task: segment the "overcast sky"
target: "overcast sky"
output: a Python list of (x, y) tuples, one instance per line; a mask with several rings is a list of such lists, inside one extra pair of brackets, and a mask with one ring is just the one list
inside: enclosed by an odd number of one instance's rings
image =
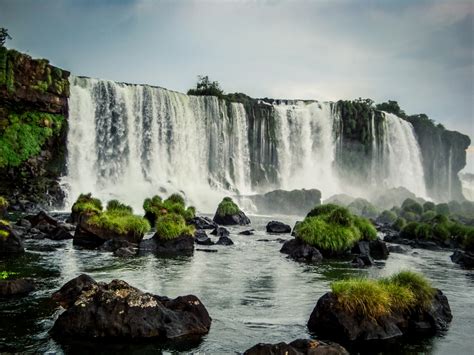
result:
[(148, 83), (184, 92), (195, 83), (197, 74), (206, 74), (219, 81), (226, 92), (240, 91), (255, 97), (292, 98), (330, 100), (370, 97), (376, 101), (397, 100), (407, 113), (425, 113), (448, 128), (458, 130), (474, 138), (473, 88), (474, 74), (474, 1), (419, 1), (409, 0), (377, 1), (373, 0), (329, 1), (216, 1), (77, 0), (71, 1), (49, 0), (0, 0), (0, 27), (7, 27), (13, 38), (6, 46), (47, 58), (54, 64), (76, 74), (135, 83)]

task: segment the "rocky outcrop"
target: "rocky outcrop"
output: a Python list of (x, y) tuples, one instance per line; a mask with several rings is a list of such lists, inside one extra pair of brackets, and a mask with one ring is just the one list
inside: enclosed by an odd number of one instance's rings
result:
[(34, 284), (31, 280), (25, 279), (13, 279), (11, 280), (0, 280), (0, 297), (10, 297), (27, 295), (35, 289)]
[(291, 233), (291, 227), (288, 225), (278, 221), (271, 221), (267, 224), (266, 229), (266, 230), (268, 233), (279, 234)]
[(220, 214), (216, 213), (213, 219), (214, 222), (221, 225), (246, 225), (251, 223), (249, 218), (246, 216), (244, 212), (240, 210), (239, 212), (232, 214), (218, 215)]
[(288, 191), (279, 189), (262, 194), (246, 196), (245, 199), (250, 199), (259, 213), (264, 214), (299, 215), (306, 215), (308, 211), (309, 211), (317, 205), (321, 205), (321, 192), (316, 189), (305, 189)]
[(454, 263), (458, 264), (464, 268), (469, 269), (473, 269), (474, 267), (474, 253), (470, 252), (466, 252), (458, 250), (452, 254), (450, 258)]
[(185, 338), (199, 338), (208, 333), (211, 325), (211, 319), (206, 309), (199, 299), (193, 295), (182, 296), (172, 299), (147, 293), (133, 287), (121, 280), (114, 280), (109, 283), (96, 282), (86, 275), (82, 275), (65, 284), (62, 288), (53, 295), (53, 299), (67, 309), (58, 317), (50, 333), (59, 341), (69, 338), (87, 339), (108, 338), (139, 339), (177, 340)]
[(5, 255), (24, 253), (24, 247), (22, 239), (18, 235), (11, 227), (6, 221), (0, 220), (0, 256)]
[(343, 347), (337, 343), (325, 342), (319, 340), (305, 339), (298, 339), (288, 344), (283, 342), (275, 344), (260, 343), (245, 351), (243, 355), (349, 355), (349, 352)]
[(312, 263), (318, 263), (322, 261), (323, 257), (318, 249), (305, 243), (299, 238), (293, 238), (293, 239), (286, 241), (281, 248), (280, 252), (288, 255), (288, 257), (296, 261)]
[(332, 340), (346, 342), (362, 342), (374, 340), (387, 340), (405, 335), (415, 335), (419, 333), (437, 333), (435, 332), (446, 330), (452, 319), (452, 315), (447, 298), (440, 290), (437, 289), (431, 304), (427, 309), (419, 309), (403, 313), (394, 310), (390, 315), (381, 317), (376, 320), (366, 317), (361, 317), (339, 307), (337, 297), (331, 292), (325, 294), (318, 301), (309, 319), (308, 324), (308, 329), (319, 336), (326, 337)]
[[(44, 207), (62, 204), (63, 194), (57, 179), (64, 169), (67, 125), (69, 87), (68, 72), (52, 66), (44, 59), (33, 59), (27, 55), (0, 46), (0, 143), (9, 153), (0, 157), (0, 194), (9, 198), (11, 210), (34, 212), (38, 204)], [(35, 132), (27, 136), (20, 134), (12, 145), (8, 137), (15, 137), (17, 132)]]
[(197, 216), (192, 219), (189, 223), (189, 224), (194, 225), (197, 230), (202, 229), (214, 229), (218, 227), (218, 226), (213, 220), (208, 217), (203, 217)]

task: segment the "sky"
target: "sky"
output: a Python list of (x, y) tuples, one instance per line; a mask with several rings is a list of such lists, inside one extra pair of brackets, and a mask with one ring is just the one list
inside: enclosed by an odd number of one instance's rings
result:
[[(7, 27), (13, 39), (6, 45), (37, 57), (49, 58), (50, 62), (75, 74), (133, 83), (145, 83), (184, 92), (195, 84), (197, 75), (204, 74), (218, 81), (226, 92), (243, 92), (253, 97), (329, 100), (371, 98), (376, 102), (396, 100), (408, 114), (425, 113), (446, 127), (469, 135), (474, 143), (474, 1), (360, 0), (293, 1), (265, 0), (220, 1), (82, 0), (0, 0), (0, 27)], [(474, 173), (474, 148), (468, 153), (469, 169)]]

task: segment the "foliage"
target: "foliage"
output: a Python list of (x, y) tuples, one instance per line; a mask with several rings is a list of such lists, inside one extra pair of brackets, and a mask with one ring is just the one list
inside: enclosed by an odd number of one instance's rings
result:
[(106, 211), (125, 211), (131, 214), (133, 213), (133, 210), (131, 206), (126, 205), (115, 199), (111, 200), (107, 203)]
[(436, 212), (439, 214), (445, 215), (449, 215), (450, 213), (449, 205), (446, 203), (441, 203), (436, 205)]
[(190, 89), (187, 93), (188, 95), (203, 96), (215, 96), (219, 98), (224, 98), (224, 91), (220, 88), (220, 84), (216, 81), (211, 81), (207, 75), (205, 76), (199, 75), (197, 83), (195, 88)]
[(101, 201), (99, 199), (92, 197), (91, 193), (87, 193), (89, 194), (80, 194), (76, 201), (73, 205), (72, 208), (72, 212), (77, 213), (82, 213), (89, 212), (100, 213), (103, 209)]
[(186, 221), (181, 215), (174, 213), (170, 213), (158, 217), (156, 224), (156, 234), (162, 239), (174, 239), (180, 236), (186, 235), (193, 236), (194, 234), (194, 227), (186, 225)]
[(173, 213), (181, 215), (186, 221), (191, 220), (195, 215), (195, 209), (192, 205), (186, 208), (184, 199), (181, 195), (177, 194), (171, 194), (167, 199), (163, 201), (160, 196), (156, 195), (150, 199), (146, 198), (143, 204), (143, 207), (148, 216), (156, 222), (156, 219), (161, 216), (169, 213)]
[(9, 206), (9, 202), (8, 201), (5, 197), (1, 196), (0, 197), (0, 208), (7, 208)]
[(11, 41), (12, 37), (9, 34), (7, 29), (5, 28), (0, 28), (0, 47), (3, 47), (7, 39), (10, 39)]
[(421, 215), (421, 217), (420, 221), (423, 222), (429, 222), (437, 215), (435, 211), (433, 210), (429, 210), (425, 212)]
[(392, 227), (396, 230), (400, 231), (404, 228), (407, 223), (407, 221), (402, 217), (398, 217), (396, 221), (393, 223)]
[(410, 212), (411, 212), (417, 215), (421, 215), (423, 212), (423, 207), (419, 203), (414, 200), (410, 198), (408, 198), (403, 202), (401, 207), (403, 211)]
[(376, 231), (373, 225), (367, 219), (353, 215), (349, 212), (347, 208), (331, 204), (318, 206), (312, 210), (304, 220), (295, 227), (296, 238), (300, 238), (309, 244), (314, 246), (322, 251), (339, 253), (351, 248), (356, 242), (363, 239), (368, 240), (372, 240), (376, 238)]
[(120, 234), (126, 234), (131, 233), (135, 235), (142, 235), (150, 230), (149, 222), (145, 218), (134, 215), (127, 209), (119, 209), (117, 210), (111, 209), (93, 216), (86, 222), (97, 227), (105, 229)]
[(420, 309), (426, 309), (430, 304), (436, 291), (422, 275), (408, 271), (403, 271), (388, 278), (379, 280), (355, 278), (333, 282), (330, 287), (337, 300), (337, 306), (343, 310), (352, 314), (375, 321), (381, 317), (389, 315), (396, 312), (399, 313)]
[(413, 212), (409, 211), (402, 210), (401, 212), (400, 210), (400, 216), (407, 220), (408, 222), (417, 221), (419, 220), (420, 216)]
[(385, 102), (378, 104), (375, 106), (377, 110), (383, 111), (394, 114), (400, 117), (405, 118), (406, 116), (405, 112), (401, 109), (397, 101), (388, 100), (390, 101), (386, 102)]
[(41, 148), (48, 138), (59, 135), (66, 119), (61, 115), (50, 114), (41, 112), (26, 112), (20, 115), (18, 114), (10, 114), (8, 118), (9, 123), (0, 137), (0, 167), (16, 167), (31, 157), (35, 156), (41, 152)]
[(384, 210), (379, 216), (377, 219), (383, 223), (389, 224), (393, 224), (397, 219), (397, 214), (393, 212), (388, 210)]
[(423, 204), (423, 211), (426, 212), (431, 211), (435, 211), (435, 209), (436, 205), (432, 202), (428, 201)]
[(361, 198), (358, 198), (348, 205), (348, 207), (351, 213), (359, 215), (365, 217), (370, 218), (374, 218), (377, 216), (378, 212), (376, 208), (370, 202), (366, 200)]
[(225, 197), (218, 206), (216, 213), (221, 217), (229, 215), (233, 215), (237, 214), (241, 211), (240, 210), (237, 204), (233, 202), (233, 200), (229, 197)]
[(18, 274), (19, 273), (6, 271), (1, 271), (0, 274), (0, 280), (5, 280), (11, 278), (13, 276)]

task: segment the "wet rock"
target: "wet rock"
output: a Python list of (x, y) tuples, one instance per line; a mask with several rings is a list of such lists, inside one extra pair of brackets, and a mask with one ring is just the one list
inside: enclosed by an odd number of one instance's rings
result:
[(214, 222), (220, 225), (246, 225), (251, 223), (250, 219), (246, 216), (244, 212), (240, 210), (238, 213), (230, 215), (226, 215), (222, 216), (217, 213), (215, 215), (213, 219)]
[(370, 255), (370, 246), (368, 241), (358, 241), (354, 246), (351, 251), (352, 254), (361, 255)]
[(24, 247), (22, 239), (21, 239), (8, 223), (4, 223), (3, 221), (0, 221), (0, 255), (5, 255), (23, 253), (24, 251)]
[(378, 260), (385, 260), (387, 259), (389, 255), (389, 251), (387, 246), (385, 242), (378, 238), (369, 242), (370, 251), (370, 255), (373, 259)]
[(225, 236), (221, 236), (216, 243), (216, 245), (222, 245), (229, 246), (234, 244), (232, 240), (229, 237)]
[(246, 230), (239, 232), (239, 235), (245, 235), (247, 236), (254, 235), (254, 229), (249, 229), (251, 230)]
[(205, 252), (212, 253), (217, 253), (218, 251), (219, 250), (211, 249), (203, 249), (199, 248), (195, 250)]
[(121, 247), (123, 248), (116, 249), (113, 253), (114, 256), (123, 258), (132, 257), (136, 256), (137, 253), (135, 248), (129, 247)]
[(39, 213), (33, 216), (31, 216), (27, 217), (33, 227), (40, 229), (41, 226), (47, 226), (51, 225), (55, 227), (58, 225), (58, 221), (52, 217), (48, 215), (45, 211), (40, 211)]
[(352, 261), (352, 265), (355, 267), (359, 267), (372, 266), (375, 264), (373, 259), (372, 259), (370, 255), (359, 255)]
[(206, 309), (199, 299), (193, 295), (183, 296), (172, 299), (147, 293), (133, 287), (121, 280), (114, 280), (109, 283), (98, 283), (86, 275), (81, 275), (76, 282), (74, 278), (53, 295), (53, 299), (57, 300), (66, 310), (57, 319), (51, 331), (54, 338), (60, 340), (67, 338), (89, 339), (106, 338), (141, 339), (173, 340), (199, 338), (208, 333), (211, 325), (211, 319)]
[(268, 242), (271, 240), (267, 239), (259, 239), (256, 241), (263, 242)]
[(101, 251), (114, 252), (119, 249), (124, 248), (134, 248), (136, 245), (125, 240), (109, 240), (105, 242), (98, 248)]
[(23, 227), (27, 229), (30, 229), (32, 226), (31, 222), (27, 219), (22, 219), (16, 223), (18, 224), (16, 225)]
[(224, 227), (219, 227), (215, 229), (209, 234), (213, 235), (217, 235), (215, 236), (221, 237), (225, 236), (226, 237), (230, 235), (230, 232)]
[(340, 345), (335, 343), (319, 341), (320, 340), (304, 339), (298, 339), (288, 344), (283, 342), (276, 344), (272, 344), (260, 343), (245, 351), (243, 355), (348, 355), (347, 350)]
[(214, 229), (218, 227), (217, 223), (216, 223), (211, 219), (208, 217), (194, 217), (189, 223), (195, 226), (197, 230), (202, 229)]
[(161, 255), (189, 255), (193, 254), (195, 241), (193, 237), (188, 235), (183, 235), (173, 239), (162, 239), (155, 235), (152, 239), (143, 240), (140, 244), (139, 249), (139, 255), (144, 255), (150, 253)]
[(405, 247), (398, 245), (389, 245), (388, 248), (389, 252), (392, 253), (406, 254), (409, 250), (407, 247)]
[(61, 226), (57, 226), (52, 232), (47, 235), (48, 238), (54, 240), (64, 240), (73, 239), (73, 237), (71, 233), (70, 233), (62, 227)]
[(450, 258), (454, 263), (458, 264), (464, 268), (469, 269), (470, 269), (474, 268), (474, 254), (467, 252), (460, 251), (458, 250), (453, 253)]
[(437, 290), (430, 307), (425, 310), (419, 310), (402, 313), (395, 310), (388, 316), (379, 317), (376, 321), (369, 318), (360, 317), (356, 314), (351, 313), (338, 306), (337, 298), (332, 292), (327, 293), (320, 298), (312, 312), (308, 322), (308, 329), (319, 336), (328, 338), (337, 341), (356, 341), (360, 342), (372, 340), (386, 340), (406, 335), (412, 336), (418, 333), (434, 332), (445, 330), (452, 319), (450, 308), (447, 299), (441, 291)]
[(75, 230), (76, 229), (76, 225), (75, 227), (74, 225), (69, 223), (64, 222), (62, 223), (58, 223), (58, 226), (64, 229), (65, 230), (70, 232)]
[(12, 280), (0, 280), (0, 297), (9, 297), (25, 295), (31, 292), (35, 289), (33, 281), (28, 279), (14, 279)]
[(269, 233), (280, 234), (287, 233), (291, 233), (291, 227), (288, 225), (278, 221), (271, 221), (267, 224), (266, 229), (266, 231)]
[(303, 262), (317, 263), (322, 261), (323, 257), (318, 249), (305, 243), (298, 238), (293, 238), (293, 239), (286, 241), (281, 248), (280, 252), (286, 254), (291, 258), (296, 261)]
[(196, 230), (195, 235), (195, 243), (201, 245), (214, 245), (214, 242), (209, 238), (204, 230)]

